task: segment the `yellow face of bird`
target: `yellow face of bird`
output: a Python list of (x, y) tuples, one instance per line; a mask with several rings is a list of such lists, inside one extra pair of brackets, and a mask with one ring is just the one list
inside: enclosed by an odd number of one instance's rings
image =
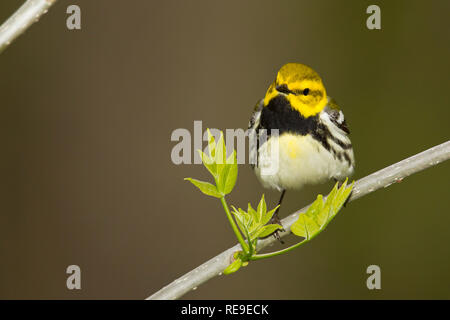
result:
[(278, 73), (275, 81), (272, 83), (267, 92), (264, 99), (264, 106), (267, 106), (271, 100), (277, 96), (282, 95), (288, 100), (292, 108), (300, 112), (303, 117), (307, 118), (315, 115), (324, 109), (327, 103), (327, 97), (325, 88), (319, 75), (311, 68), (305, 65), (297, 63), (288, 63), (281, 68)]

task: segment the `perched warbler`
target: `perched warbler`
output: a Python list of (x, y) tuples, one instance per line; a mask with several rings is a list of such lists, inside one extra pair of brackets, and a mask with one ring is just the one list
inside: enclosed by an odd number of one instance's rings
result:
[[(253, 166), (256, 175), (264, 187), (280, 190), (281, 194), (279, 204), (280, 206), (286, 190), (296, 190), (308, 184), (322, 183), (330, 179), (341, 181), (353, 173), (355, 164), (352, 146), (349, 136), (349, 130), (342, 112), (335, 101), (327, 95), (321, 77), (311, 68), (305, 65), (297, 63), (288, 63), (279, 70), (275, 80), (269, 87), (264, 98), (257, 103), (249, 124), (249, 129), (254, 129), (257, 137), (257, 143), (251, 148), (251, 157), (257, 161)], [(280, 223), (277, 210), (271, 223)], [(272, 166), (276, 162), (275, 170), (263, 171), (265, 167)], [(271, 129), (278, 129), (278, 135), (271, 133)], [(278, 233), (273, 234), (279, 239)], [(262, 133), (266, 139), (261, 139)]]

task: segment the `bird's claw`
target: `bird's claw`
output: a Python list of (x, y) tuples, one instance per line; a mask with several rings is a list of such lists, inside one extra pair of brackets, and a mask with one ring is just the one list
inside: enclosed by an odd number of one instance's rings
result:
[(275, 239), (276, 239), (282, 244), (284, 244), (284, 242), (281, 238), (279, 233), (282, 232), (286, 231), (285, 230), (282, 224), (280, 219), (279, 219), (278, 215), (275, 214), (271, 219), (269, 222), (269, 224), (277, 224), (281, 226), (282, 228), (275, 231), (271, 234), (268, 236), (273, 235)]

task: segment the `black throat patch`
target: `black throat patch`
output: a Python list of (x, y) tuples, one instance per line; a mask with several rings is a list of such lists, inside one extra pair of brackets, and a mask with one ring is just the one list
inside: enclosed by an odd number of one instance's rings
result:
[(280, 135), (287, 132), (291, 133), (295, 133), (303, 135), (310, 133), (314, 135), (317, 131), (318, 127), (318, 115), (305, 118), (296, 110), (292, 109), (288, 101), (284, 96), (279, 95), (272, 99), (267, 106), (263, 107), (261, 112), (260, 129), (266, 129), (268, 130), (267, 134), (270, 135), (270, 129), (278, 129)]

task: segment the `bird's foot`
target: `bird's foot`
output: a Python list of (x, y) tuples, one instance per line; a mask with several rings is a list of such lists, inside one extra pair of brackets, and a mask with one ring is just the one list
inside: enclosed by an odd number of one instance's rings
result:
[(267, 236), (267, 237), (272, 236), (276, 239), (282, 244), (284, 244), (284, 242), (281, 238), (279, 233), (282, 232), (286, 231), (285, 230), (277, 214), (274, 214), (274, 215), (270, 220), (268, 224), (277, 224), (281, 226), (283, 228), (273, 232), (273, 233)]

